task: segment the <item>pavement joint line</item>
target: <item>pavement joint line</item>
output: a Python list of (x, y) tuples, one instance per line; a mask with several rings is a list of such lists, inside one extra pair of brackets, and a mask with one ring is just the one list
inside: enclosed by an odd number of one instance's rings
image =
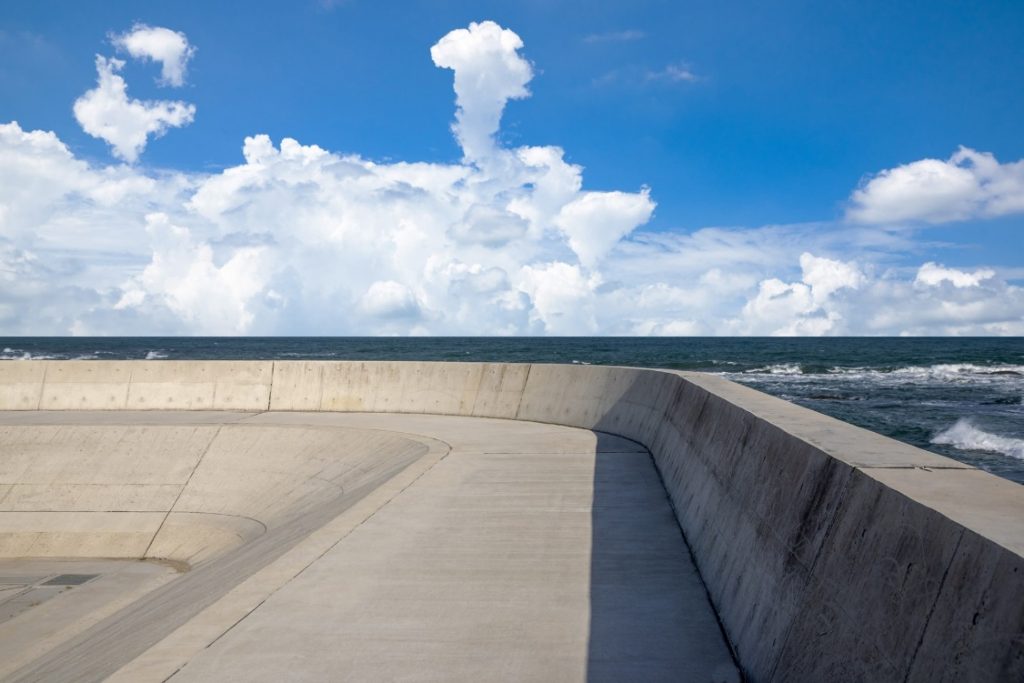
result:
[(207, 444), (185, 482), (179, 491), (174, 501), (165, 514), (161, 522), (141, 556), (143, 559), (147, 556), (152, 546), (160, 532), (164, 526), (169, 516), (173, 511), (181, 497), (191, 481), (196, 471), (209, 451), (221, 432), (223, 425), (218, 425), (215, 432)]
[[(281, 583), (270, 592), (261, 598), (258, 603), (249, 609), (240, 617), (212, 640), (205, 645), (203, 649), (208, 649), (251, 615), (270, 599), (274, 595), (301, 575), (311, 566), (320, 560), (333, 549), (400, 496), (452, 453), (454, 449), (449, 443), (436, 439), (446, 447), (446, 451), (411, 481), (374, 509), (364, 518), (338, 538), (325, 549), (304, 565), (293, 575)], [(187, 667), (190, 662), (186, 661), (167, 677), (161, 680), (165, 683)], [(346, 509), (333, 519), (348, 513)], [(332, 523), (332, 519), (322, 526)], [(424, 435), (428, 439), (435, 438)]]

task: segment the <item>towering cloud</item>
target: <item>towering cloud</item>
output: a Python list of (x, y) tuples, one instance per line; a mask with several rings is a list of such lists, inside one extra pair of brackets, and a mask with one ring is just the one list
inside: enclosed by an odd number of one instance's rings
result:
[(533, 76), (531, 65), (517, 53), (524, 44), (517, 34), (491, 21), (472, 23), (467, 29), (452, 30), (431, 48), (431, 56), (436, 66), (453, 70), (457, 110), (454, 131), (468, 161), (482, 160), (491, 153), (494, 145), (493, 136), (498, 130), (502, 113), (508, 100), (529, 97), (527, 85)]
[[(809, 225), (655, 232), (644, 228), (655, 208), (652, 190), (596, 192), (585, 187), (583, 170), (555, 146), (503, 147), (497, 139), (501, 116), (509, 99), (526, 97), (532, 73), (517, 35), (489, 21), (448, 33), (430, 51), (437, 66), (453, 69), (457, 108), (453, 130), (465, 154), (461, 163), (380, 162), (295, 141), (254, 134), (243, 141), (239, 163), (216, 173), (176, 173), (127, 164), (97, 165), (80, 160), (51, 132), (26, 130), (14, 122), (0, 126), (0, 334), (663, 334), (1024, 333), (1024, 291), (997, 268), (961, 270), (931, 263), (903, 271), (851, 240), (849, 226)], [(89, 132), (109, 141), (119, 157), (134, 162), (151, 137), (192, 120), (194, 108), (182, 102), (141, 102), (128, 98), (119, 60), (99, 57), (99, 84), (76, 103), (76, 115)], [(160, 62), (168, 85), (183, 77), (191, 46), (174, 31), (138, 27), (114, 40), (126, 53)], [(989, 156), (972, 163), (991, 212), (1013, 194), (1015, 165), (984, 166)], [(890, 244), (893, 234), (863, 224), (854, 231), (865, 244)], [(882, 206), (874, 179), (861, 189), (866, 199), (852, 206)]]

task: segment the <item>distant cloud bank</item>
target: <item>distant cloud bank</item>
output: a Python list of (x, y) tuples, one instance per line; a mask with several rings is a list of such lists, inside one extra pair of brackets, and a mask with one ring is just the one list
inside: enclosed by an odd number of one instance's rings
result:
[[(507, 102), (529, 97), (534, 71), (517, 33), (486, 20), (447, 33), (429, 51), (435, 66), (452, 70), (455, 101), (453, 132), (464, 155), (459, 163), (382, 162), (257, 133), (243, 140), (242, 162), (217, 173), (163, 171), (136, 163), (150, 139), (192, 122), (196, 108), (184, 102), (132, 100), (115, 56), (96, 56), (98, 83), (75, 102), (74, 115), (87, 133), (109, 142), (113, 155), (125, 162), (99, 166), (77, 158), (54, 133), (24, 128), (14, 121), (0, 126), (0, 334), (804, 334), (1024, 334), (1024, 290), (995, 268), (960, 269), (931, 261), (915, 268), (898, 268), (887, 255), (912, 247), (903, 222), (933, 223), (1022, 211), (1022, 162), (1001, 165), (992, 156), (964, 148), (947, 161), (924, 160), (880, 172), (852, 193), (844, 223), (654, 233), (646, 226), (656, 209), (657, 188), (589, 190), (581, 166), (568, 162), (560, 146), (502, 147), (497, 135)], [(111, 42), (126, 55), (160, 64), (160, 84), (182, 86), (195, 49), (181, 32), (138, 24)], [(664, 78), (690, 79), (682, 64)]]

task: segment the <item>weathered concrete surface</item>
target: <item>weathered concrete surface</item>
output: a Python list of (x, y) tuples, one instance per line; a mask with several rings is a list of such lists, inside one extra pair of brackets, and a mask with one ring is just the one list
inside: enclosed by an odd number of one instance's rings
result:
[(302, 508), (336, 497), (358, 474), (375, 466), (388, 468), (392, 459), (406, 464), (427, 451), (427, 445), (395, 434), (325, 428), (226, 425), (60, 425), (0, 425), (0, 557), (157, 557), (195, 564), (259, 537)]
[[(712, 376), (628, 368), (537, 365), (270, 361), (235, 370), (230, 363), (207, 363), (191, 383), (217, 386), (238, 410), (364, 411), (498, 417), (594, 429), (626, 436), (649, 447), (709, 593), (745, 673), (753, 680), (1024, 680), (1024, 489), (943, 457), (915, 449)], [(214, 393), (202, 403), (188, 382), (175, 390), (173, 382), (135, 379), (164, 372), (144, 370), (150, 363), (25, 363), (0, 363), (0, 408), (11, 410), (46, 408), (125, 409), (132, 399), (156, 407), (216, 406)]]
[[(155, 589), (179, 577), (179, 570), (166, 563), (102, 559), (0, 559), (0, 679), (7, 679), (18, 668), (47, 654), (92, 626), (143, 597)], [(62, 574), (97, 575), (83, 585), (69, 586), (46, 585), (46, 581)]]
[[(174, 448), (130, 466), (131, 438), (141, 432), (188, 434), (219, 428), (177, 498), (177, 509), (202, 509), (235, 517), (241, 510), (268, 523), (267, 531), (197, 563), (195, 567), (28, 662), (0, 646), (0, 661), (14, 655), (20, 665), (6, 667), (10, 680), (93, 680), (116, 673), (115, 680), (274, 680), (618, 680), (638, 676), (646, 680), (738, 681), (738, 674), (647, 450), (630, 440), (567, 427), (491, 419), (388, 414), (262, 413), (221, 426), (181, 424), (181, 414), (124, 412), (98, 414), (108, 425), (56, 425), (89, 417), (82, 412), (6, 413), (3, 429), (2, 452), (16, 452), (19, 442), (60, 444), (82, 438), (84, 455), (118, 442), (109, 468), (133, 469), (140, 481), (150, 478), (156, 462), (174, 459)], [(314, 454), (320, 455), (317, 477), (329, 477), (328, 465), (373, 441), (375, 455), (334, 478), (345, 492), (332, 496), (299, 482)], [(396, 471), (378, 478), (389, 453), (404, 441), (432, 446), (408, 467), (394, 455)], [(74, 459), (58, 447), (39, 470), (73, 473), (54, 463)], [(360, 494), (356, 471), (367, 481)], [(196, 460), (183, 449), (182, 462)], [(18, 618), (32, 624), (31, 612)], [(276, 483), (284, 472), (292, 481)]]

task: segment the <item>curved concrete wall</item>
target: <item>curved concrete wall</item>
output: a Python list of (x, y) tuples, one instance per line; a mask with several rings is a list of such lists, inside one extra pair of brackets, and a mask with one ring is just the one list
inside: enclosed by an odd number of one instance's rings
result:
[(230, 424), (226, 425), (64, 425), (0, 426), (0, 558), (49, 557), (161, 558), (195, 566), (263, 535), (337, 498), (341, 491), (355, 489), (380, 471), (401, 468), (429, 450), (423, 443), (385, 432), (325, 427), (319, 428)]
[(639, 441), (650, 449), (724, 627), (746, 673), (754, 680), (1024, 680), (1024, 488), (954, 461), (895, 442), (713, 376), (666, 371), (590, 366), (368, 362), (11, 362), (0, 364), (0, 409), (200, 409), (413, 412), (530, 420), (608, 431)]

